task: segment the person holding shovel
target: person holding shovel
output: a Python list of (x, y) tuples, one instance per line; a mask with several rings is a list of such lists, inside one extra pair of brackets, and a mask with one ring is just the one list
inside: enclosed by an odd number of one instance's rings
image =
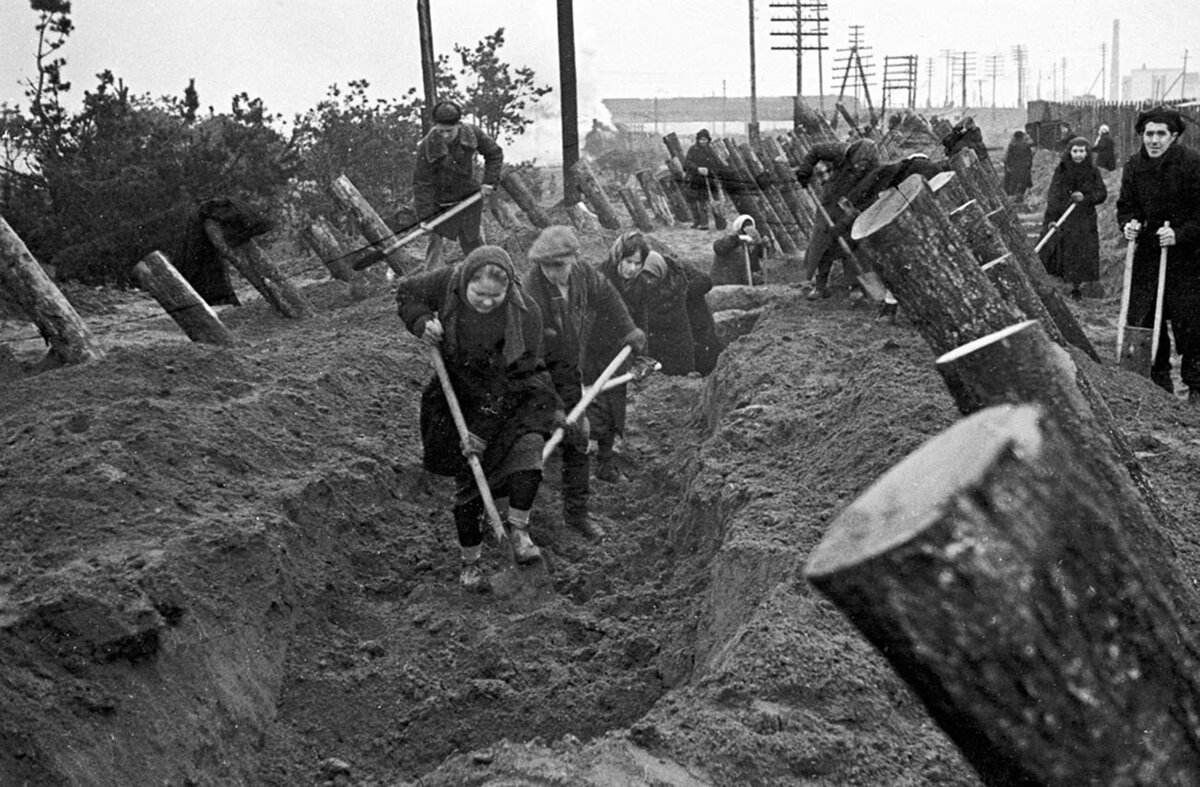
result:
[(541, 553), (528, 534), (530, 512), (541, 484), (542, 448), (546, 438), (564, 421), (564, 410), (544, 361), (542, 316), (537, 304), (521, 291), (510, 256), (499, 246), (482, 246), (472, 251), (460, 264), (400, 279), (397, 289), (398, 315), (408, 330), (442, 355), (453, 393), (469, 431), (470, 451), (463, 449), (446, 391), (435, 378), (425, 388), (421, 399), (420, 422), (424, 467), (431, 473), (453, 477), (457, 481), (453, 512), (461, 553), (461, 584), (469, 590), (482, 589), (481, 551), (486, 500), (464, 454), (473, 452), (481, 463), (491, 496), (508, 499), (507, 524), (517, 562), (535, 562)]
[[(499, 181), (504, 158), (503, 151), (499, 144), (477, 126), (462, 121), (462, 109), (453, 101), (439, 101), (433, 111), (433, 127), (418, 143), (412, 181), (414, 208), (423, 225), (478, 191), (486, 198)], [(481, 229), (484, 200), (480, 200), (430, 229), (425, 262), (426, 271), (442, 266), (444, 239), (457, 240), (464, 256), (483, 244)], [(482, 184), (475, 176), (475, 161), (481, 154), (484, 161)]]
[(1169, 320), (1181, 361), (1181, 379), (1189, 389), (1188, 402), (1200, 405), (1200, 153), (1175, 142), (1185, 130), (1183, 116), (1173, 107), (1158, 106), (1139, 113), (1135, 126), (1143, 145), (1124, 165), (1116, 208), (1117, 220), (1125, 238), (1135, 245), (1127, 324), (1146, 329), (1154, 326), (1161, 249), (1168, 249), (1164, 305), (1157, 354), (1152, 360), (1150, 379), (1169, 392), (1175, 392), (1171, 376), (1171, 346), (1166, 324)]
[(711, 133), (706, 129), (701, 129), (696, 135), (694, 144), (686, 152), (682, 166), (685, 173), (687, 192), (696, 210), (698, 221), (693, 225), (693, 229), (708, 230), (708, 217), (711, 211), (714, 218), (716, 230), (726, 229), (726, 220), (715, 200), (723, 178), (727, 180), (728, 168), (711, 145)]
[(763, 260), (770, 247), (770, 243), (759, 233), (751, 216), (742, 213), (733, 221), (733, 232), (720, 238), (713, 244), (714, 260), (709, 273), (715, 286), (730, 284), (759, 285), (764, 283)]
[[(571, 227), (555, 225), (543, 229), (528, 250), (528, 259), (534, 266), (525, 276), (525, 289), (541, 310), (544, 320), (545, 356), (556, 389), (568, 412), (581, 402), (583, 382), (591, 383), (621, 345), (630, 345), (638, 356), (646, 350), (646, 334), (636, 327), (620, 294), (599, 271), (579, 261), (580, 243)], [(568, 424), (562, 446), (562, 495), (564, 522), (594, 542), (604, 537), (604, 530), (588, 516), (590, 461), (588, 451), (590, 424), (586, 412), (575, 424)], [(581, 369), (590, 370), (586, 381)]]
[[(1057, 223), (1056, 232), (1040, 253), (1047, 272), (1064, 280), (1072, 286), (1071, 297), (1077, 300), (1082, 298), (1081, 284), (1100, 279), (1099, 238), (1096, 207), (1106, 201), (1108, 194), (1102, 175), (1092, 160), (1088, 140), (1076, 136), (1061, 155), (1049, 186), (1043, 224), (1043, 237)], [(1063, 222), (1058, 221), (1073, 204), (1071, 212)]]

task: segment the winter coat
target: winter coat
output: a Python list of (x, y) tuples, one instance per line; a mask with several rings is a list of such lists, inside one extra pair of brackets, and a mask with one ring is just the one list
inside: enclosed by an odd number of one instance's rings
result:
[[(761, 284), (763, 280), (763, 260), (770, 244), (751, 226), (745, 233), (753, 239), (749, 244), (744, 244), (739, 238), (742, 233), (736, 232), (723, 236), (713, 243), (714, 260), (709, 273), (713, 285), (742, 284)], [(749, 255), (751, 274), (754, 282), (746, 282), (746, 254)]]
[(956, 153), (965, 148), (972, 148), (980, 160), (988, 160), (989, 156), (987, 148), (984, 142), (981, 129), (977, 126), (967, 128), (960, 124), (956, 124), (952, 129), (941, 141), (947, 158), (953, 157)]
[[(568, 295), (564, 303), (557, 285), (548, 280), (536, 264), (525, 276), (525, 292), (539, 307), (542, 314), (546, 362), (557, 390), (568, 410), (580, 401), (584, 376), (582, 370), (600, 368), (588, 377), (588, 381), (594, 380), (620, 348), (622, 342), (636, 327), (619, 292), (602, 273), (587, 264), (575, 262), (568, 279)], [(592, 359), (588, 354), (600, 356)]]
[(1004, 156), (1004, 169), (1003, 188), (1006, 194), (1013, 196), (1022, 196), (1027, 189), (1032, 187), (1033, 146), (1029, 141), (1023, 138), (1014, 137), (1009, 143)]
[[(479, 348), (480, 336), (471, 333), (482, 321), (467, 302), (461, 264), (401, 279), (397, 287), (398, 314), (410, 332), (420, 336), (427, 320), (436, 314), (446, 330), (441, 349), (448, 374), (470, 432), (487, 442), (481, 460), (485, 473), (491, 475), (502, 463), (519, 438), (532, 432), (547, 436), (554, 430), (556, 411), (565, 408), (554, 387), (543, 358), (543, 330), (540, 309), (534, 301), (524, 296), (518, 284), (510, 285), (506, 301), (497, 316), (502, 322), (497, 339), (491, 347)], [(461, 441), (438, 378), (434, 377), (423, 391), (420, 414), (424, 467), (434, 474), (461, 477), (470, 473), (461, 449)]]
[[(1044, 215), (1043, 236), (1050, 226), (1061, 217), (1071, 204), (1076, 206), (1041, 253), (1047, 272), (1073, 284), (1098, 280), (1100, 276), (1099, 265), (1099, 242), (1096, 207), (1107, 199), (1107, 190), (1101, 174), (1092, 162), (1090, 156), (1081, 163), (1073, 162), (1069, 147), (1062, 155), (1052, 177), (1047, 196), (1047, 207)], [(1071, 196), (1074, 191), (1083, 194), (1083, 201), (1075, 203)]]
[(1175, 233), (1176, 243), (1168, 253), (1167, 280), (1168, 300), (1172, 293), (1183, 290), (1193, 293), (1200, 291), (1200, 153), (1175, 142), (1157, 159), (1150, 158), (1143, 147), (1125, 162), (1116, 209), (1119, 228), (1134, 218), (1141, 222), (1134, 259), (1133, 284), (1135, 288), (1156, 289), (1160, 248), (1156, 233), (1168, 220)]
[[(685, 184), (692, 199), (698, 201), (708, 201), (710, 190), (715, 198), (722, 183), (728, 183), (729, 167), (720, 159), (711, 141), (708, 145), (695, 144), (688, 149), (683, 162), (685, 177)], [(707, 168), (708, 172), (707, 176), (701, 175), (699, 171), (701, 167)]]
[(1109, 133), (1105, 132), (1098, 136), (1093, 147), (1097, 166), (1108, 171), (1114, 171), (1117, 165), (1115, 149), (1115, 142)]
[(818, 162), (825, 162), (830, 168), (830, 176), (821, 189), (820, 201), (835, 223), (844, 213), (837, 203), (844, 197), (849, 197), (857, 188), (860, 194), (868, 191), (859, 185), (869, 175), (877, 171), (879, 166), (879, 155), (876, 145), (870, 140), (857, 140), (849, 144), (834, 142), (817, 143), (811, 146), (796, 171), (797, 178), (801, 185), (807, 187), (814, 173)]
[(709, 276), (693, 266), (663, 255), (667, 273), (661, 280), (650, 283), (644, 275), (638, 275), (633, 288), (637, 311), (631, 311), (635, 321), (648, 335), (648, 354), (662, 364), (662, 373), (670, 375), (686, 375), (695, 370), (706, 376), (714, 368), (721, 349), (711, 312), (704, 296), (713, 286)]
[[(477, 154), (484, 157), (483, 184), (496, 185), (499, 181), (504, 158), (502, 148), (485, 132), (470, 123), (460, 123), (457, 135), (448, 143), (438, 131), (430, 131), (418, 144), (413, 175), (414, 210), (421, 220), (427, 219), (478, 191), (481, 183), (475, 176), (474, 167)], [(466, 220), (478, 220), (482, 215), (481, 207), (476, 205), (438, 225), (435, 232), (447, 238), (457, 238), (459, 224)]]

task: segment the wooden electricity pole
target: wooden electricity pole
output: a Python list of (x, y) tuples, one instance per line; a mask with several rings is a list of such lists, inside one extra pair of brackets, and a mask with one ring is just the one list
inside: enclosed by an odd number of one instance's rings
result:
[(422, 111), (422, 134), (427, 133), (432, 126), (432, 112), (437, 99), (435, 79), (435, 67), (436, 61), (433, 48), (431, 22), (430, 4), (429, 0), (417, 0), (417, 7), (425, 105)]
[(756, 82), (755, 35), (755, 18), (754, 0), (749, 0), (749, 16), (750, 94), (750, 103), (751, 119), (748, 131), (748, 135), (752, 143), (757, 143), (759, 136), (759, 125), (757, 101)]
[(575, 205), (580, 201), (578, 181), (575, 172), (575, 165), (579, 159), (579, 152), (574, 35), (573, 30), (573, 0), (558, 0), (557, 5), (558, 40), (563, 148), (563, 195), (564, 205)]

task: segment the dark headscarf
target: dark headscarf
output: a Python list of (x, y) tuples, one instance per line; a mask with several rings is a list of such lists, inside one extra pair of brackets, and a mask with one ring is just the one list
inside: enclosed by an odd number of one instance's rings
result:
[(505, 311), (505, 336), (504, 353), (506, 363), (512, 363), (523, 355), (526, 349), (523, 328), (529, 308), (521, 290), (511, 258), (502, 247), (486, 245), (475, 249), (458, 265), (448, 287), (440, 313), (445, 335), (444, 343), (447, 351), (453, 353), (457, 347), (457, 311), (464, 307), (470, 308), (467, 299), (467, 287), (475, 273), (487, 265), (493, 265), (505, 271), (510, 279), (503, 307)]

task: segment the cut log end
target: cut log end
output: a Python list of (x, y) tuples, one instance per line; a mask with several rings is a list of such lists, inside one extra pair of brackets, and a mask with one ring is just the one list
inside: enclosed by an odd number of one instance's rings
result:
[(873, 484), (834, 520), (824, 538), (812, 554), (804, 570), (805, 577), (820, 587), (822, 578), (838, 574), (850, 566), (860, 565), (903, 544), (943, 519), (945, 505), (965, 490), (972, 488), (1005, 451), (1036, 452), (1041, 444), (1040, 409), (1034, 406), (999, 405), (975, 413), (928, 441)]
[(947, 364), (978, 351), (979, 349), (1004, 340), (1016, 333), (1027, 329), (1039, 324), (1039, 320), (1027, 320), (980, 338), (964, 344), (938, 357), (935, 363), (939, 365)]
[(857, 218), (852, 228), (851, 238), (856, 241), (868, 237), (880, 229), (888, 225), (906, 211), (919, 194), (927, 188), (924, 178), (917, 174), (910, 176), (897, 186), (882, 192), (878, 199)]
[(982, 270), (986, 272), (988, 269), (1001, 264), (1011, 259), (1012, 255), (1011, 252), (1003, 255), (980, 266)]
[(932, 191), (936, 192), (956, 177), (956, 173), (952, 171), (943, 171), (930, 178), (928, 182), (928, 186)]

